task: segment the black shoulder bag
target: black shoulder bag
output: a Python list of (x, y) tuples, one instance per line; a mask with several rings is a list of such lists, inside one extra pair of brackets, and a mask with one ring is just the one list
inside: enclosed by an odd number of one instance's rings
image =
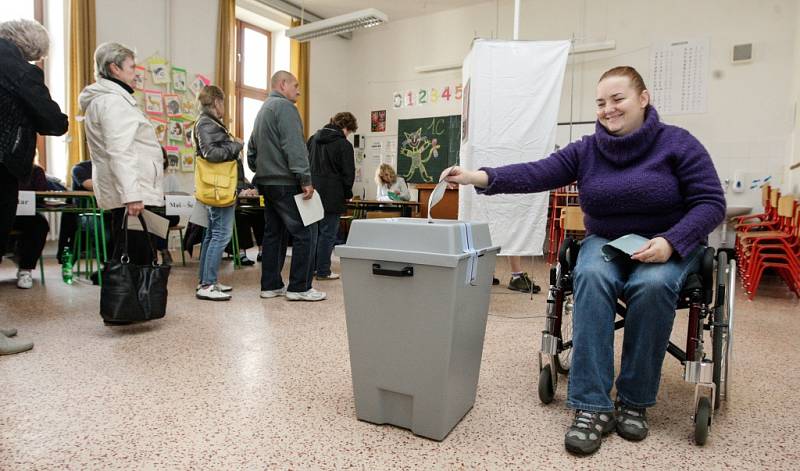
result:
[(156, 249), (143, 217), (139, 214), (139, 220), (146, 235), (152, 252), (152, 262), (148, 265), (137, 265), (130, 263), (128, 252), (128, 216), (126, 215), (122, 225), (123, 243), (122, 255), (115, 253), (104, 266), (103, 273), (100, 306), (100, 314), (104, 320), (130, 322), (145, 321), (164, 317), (167, 303), (167, 288), (170, 266), (158, 265)]

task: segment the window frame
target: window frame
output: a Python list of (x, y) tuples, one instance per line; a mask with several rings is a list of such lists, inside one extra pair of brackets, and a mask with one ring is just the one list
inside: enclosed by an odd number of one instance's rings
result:
[(246, 29), (250, 29), (266, 36), (268, 41), (267, 60), (267, 79), (268, 83), (272, 73), (272, 53), (273, 45), (271, 33), (272, 32), (237, 18), (236, 23), (236, 69), (235, 92), (236, 96), (235, 101), (236, 124), (235, 135), (244, 138), (243, 112), (243, 104), (245, 97), (262, 101), (266, 100), (269, 93), (269, 88), (261, 89), (245, 85), (243, 72), (244, 62), (244, 33)]

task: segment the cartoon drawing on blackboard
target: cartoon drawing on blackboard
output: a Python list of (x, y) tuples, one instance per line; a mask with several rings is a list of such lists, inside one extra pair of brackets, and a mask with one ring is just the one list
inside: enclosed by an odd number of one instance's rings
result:
[[(404, 175), (404, 179), (408, 180), (413, 176), (415, 172), (419, 171), (421, 178), (426, 182), (432, 182), (433, 178), (427, 172), (425, 165), (431, 158), (438, 158), (438, 150), (440, 146), (437, 142), (436, 138), (430, 139), (426, 136), (422, 136), (422, 128), (418, 128), (415, 132), (409, 133), (404, 133), (404, 140), (401, 145), (400, 153), (405, 156), (411, 159), (411, 165), (409, 171)], [(427, 156), (423, 156), (427, 149)]]
[(460, 145), (460, 115), (419, 118), (398, 121), (397, 173), (409, 183), (435, 183), (436, 177), (447, 167), (458, 164)]

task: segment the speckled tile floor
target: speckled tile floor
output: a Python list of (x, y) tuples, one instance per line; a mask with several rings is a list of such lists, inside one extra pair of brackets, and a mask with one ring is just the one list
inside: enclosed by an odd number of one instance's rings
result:
[[(476, 405), (442, 443), (418, 437), (403, 429), (360, 422), (355, 419), (341, 281), (316, 283), (330, 295), (323, 303), (290, 303), (283, 299), (258, 299), (258, 267), (233, 271), (230, 262), (223, 262), (222, 280), (235, 286), (233, 301), (225, 303), (202, 302), (194, 298), (196, 259), (186, 268), (176, 265), (170, 280), (169, 314), (163, 320), (126, 328), (105, 328), (98, 315), (99, 289), (81, 282), (69, 287), (60, 281), (58, 268), (51, 259), (47, 265), (47, 285), (25, 291), (16, 289), (11, 261), (0, 264), (0, 325), (18, 327), (21, 337), (36, 341), (34, 351), (0, 358), (0, 470), (98, 469), (604, 469), (797, 469), (800, 464), (797, 430), (800, 414), (796, 404), (800, 373), (800, 304), (773, 282), (751, 303), (737, 296), (736, 356), (731, 400), (715, 419), (707, 445), (701, 449), (692, 443), (691, 403), (694, 389), (682, 381), (680, 364), (667, 357), (658, 405), (650, 410), (651, 434), (644, 442), (632, 443), (611, 434), (595, 456), (577, 459), (563, 451), (563, 435), (572, 415), (565, 407), (565, 381), (561, 381), (554, 403), (544, 407), (536, 395), (536, 357), (545, 303), (544, 294), (531, 297), (499, 287), (493, 288)], [(546, 280), (546, 266), (538, 260), (533, 267), (537, 282)], [(685, 336), (685, 316), (677, 316), (674, 339)]]

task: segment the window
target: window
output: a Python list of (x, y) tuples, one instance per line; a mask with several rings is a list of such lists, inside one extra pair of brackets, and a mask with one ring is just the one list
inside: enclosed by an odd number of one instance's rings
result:
[[(245, 143), (248, 142), (256, 116), (262, 104), (267, 98), (269, 91), (269, 82), (271, 75), (271, 32), (237, 19), (237, 53), (236, 90), (236, 125), (235, 134), (242, 137)], [(252, 178), (252, 173), (245, 165), (245, 173), (248, 178)]]

